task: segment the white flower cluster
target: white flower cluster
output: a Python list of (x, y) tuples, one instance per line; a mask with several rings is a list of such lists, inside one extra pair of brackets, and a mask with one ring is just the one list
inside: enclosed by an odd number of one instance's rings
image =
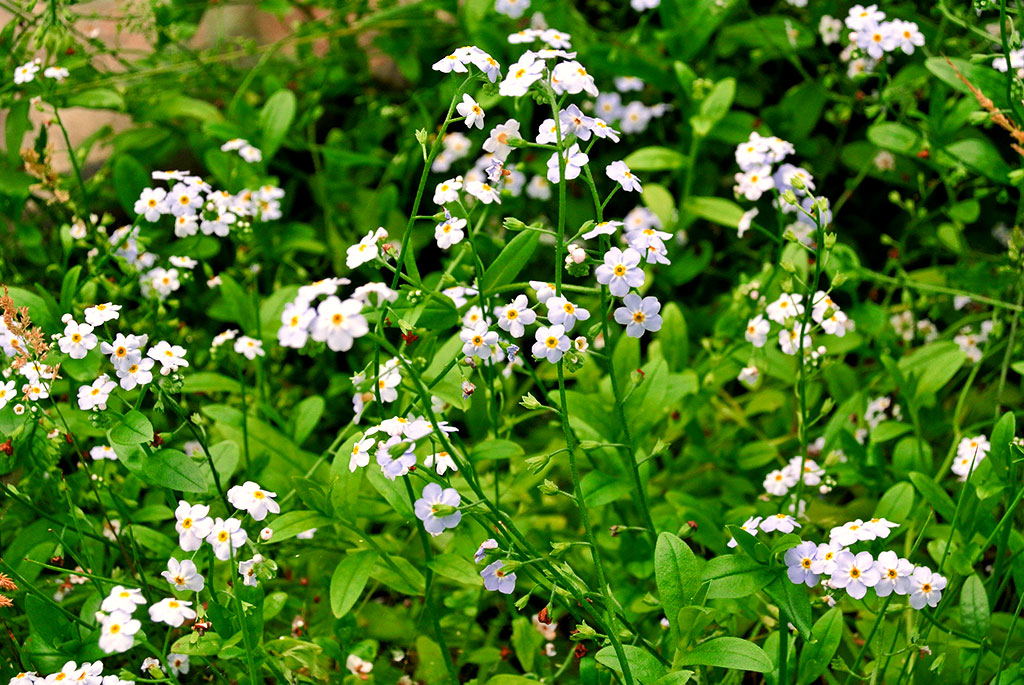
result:
[[(351, 282), (345, 278), (328, 278), (300, 288), (295, 299), (286, 305), (281, 316), (281, 326), (278, 331), (278, 341), (281, 346), (297, 349), (303, 348), (309, 339), (319, 342), (325, 342), (328, 348), (334, 351), (346, 351), (352, 348), (354, 340), (369, 333), (369, 326), (361, 311), (367, 305), (369, 296), (375, 293), (379, 298), (394, 301), (398, 295), (382, 284), (369, 284), (356, 290), (349, 299), (343, 300), (336, 295), (338, 288)], [(314, 307), (314, 302), (321, 296), (327, 297)]]
[(798, 456), (793, 456), (784, 468), (771, 471), (764, 480), (764, 488), (769, 495), (782, 496), (786, 495), (790, 489), (796, 486), (800, 480), (801, 468), (802, 463), (803, 482), (806, 486), (817, 487), (823, 495), (831, 490), (831, 486), (825, 481), (825, 471), (815, 460)]
[[(367, 429), (364, 433), (353, 445), (350, 455), (349, 467), (352, 472), (369, 464), (371, 453), (384, 474), (390, 481), (407, 474), (418, 463), (415, 452), (417, 442), (435, 433), (432, 424), (423, 417), (410, 416), (395, 416)], [(434, 468), (438, 474), (443, 476), (449, 470), (454, 472), (458, 470), (453, 458), (447, 452), (439, 451), (426, 456), (424, 463), (427, 468)], [(438, 428), (445, 434), (457, 432), (457, 428), (451, 426), (445, 421), (438, 421)]]
[(222, 145), (220, 149), (225, 152), (232, 151), (236, 151), (243, 160), (250, 163), (253, 163), (262, 161), (262, 151), (251, 145), (246, 139), (236, 138), (228, 141)]
[(748, 321), (745, 333), (746, 340), (756, 347), (763, 347), (766, 343), (774, 322), (784, 327), (778, 333), (779, 347), (784, 354), (795, 355), (798, 349), (802, 349), (814, 359), (825, 352), (824, 347), (808, 352), (813, 345), (812, 334), (819, 328), (826, 334), (841, 337), (854, 328), (854, 323), (840, 309), (827, 293), (819, 290), (812, 297), (811, 324), (802, 323), (805, 312), (804, 297), (800, 294), (784, 293), (765, 307), (764, 314), (758, 314)]
[(152, 172), (153, 179), (173, 183), (169, 191), (159, 187), (144, 188), (133, 208), (136, 213), (150, 222), (157, 222), (164, 216), (174, 217), (174, 234), (180, 238), (196, 235), (200, 231), (205, 235), (227, 236), (240, 221), (271, 221), (281, 218), (280, 200), (284, 195), (284, 190), (267, 184), (256, 190), (245, 190), (237, 194), (215, 190), (201, 178), (186, 171), (173, 171)]
[(927, 318), (915, 321), (912, 311), (908, 309), (891, 316), (889, 322), (899, 337), (906, 342), (910, 342), (919, 336), (924, 343), (932, 342), (939, 337), (939, 331), (935, 324)]
[(965, 354), (970, 361), (977, 363), (982, 359), (983, 353), (980, 346), (987, 341), (994, 325), (994, 320), (987, 320), (980, 323), (979, 330), (976, 334), (971, 326), (966, 326), (960, 329), (959, 333), (954, 337), (954, 341)]
[[(1015, 71), (1018, 79), (1024, 79), (1024, 48), (1009, 51), (1010, 59), (1008, 64), (1005, 56), (1000, 56), (993, 59), (992, 67), (1001, 72), (1005, 73), (1011, 68)], [(1001, 51), (1001, 47), (997, 47), (997, 51)]]
[(990, 442), (985, 435), (962, 438), (957, 447), (957, 452), (951, 468), (952, 472), (959, 477), (960, 481), (965, 481), (968, 475), (975, 470), (987, 456), (991, 449)]
[[(13, 81), (14, 85), (20, 85), (28, 83), (34, 80), (35, 76), (41, 68), (41, 60), (35, 59), (17, 67), (14, 72)], [(43, 77), (51, 79), (60, 82), (69, 76), (69, 72), (66, 68), (57, 66), (49, 66), (43, 72)]]
[[(8, 685), (40, 685), (65, 682), (81, 685), (134, 685), (136, 681), (123, 679), (113, 674), (103, 675), (103, 663), (98, 660), (94, 662), (84, 662), (80, 665), (74, 661), (67, 661), (59, 671), (45, 675), (41, 675), (35, 672), (20, 672), (11, 677)], [(187, 664), (183, 672), (188, 670)]]
[(825, 14), (819, 22), (819, 30), (825, 45), (839, 42), (842, 35), (843, 22), (849, 31), (847, 35), (848, 42), (839, 57), (842, 61), (848, 63), (847, 72), (851, 79), (871, 72), (886, 55), (899, 51), (909, 55), (914, 53), (915, 49), (924, 45), (925, 39), (916, 23), (898, 19), (886, 20), (886, 14), (875, 4), (867, 6), (857, 5), (851, 8), (844, 22)]

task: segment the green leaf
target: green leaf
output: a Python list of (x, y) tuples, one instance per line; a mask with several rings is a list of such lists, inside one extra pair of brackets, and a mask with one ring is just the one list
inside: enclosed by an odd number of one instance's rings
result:
[(804, 585), (791, 583), (786, 575), (782, 573), (771, 583), (764, 588), (765, 591), (775, 604), (784, 612), (786, 617), (796, 628), (806, 640), (810, 639), (812, 630), (811, 619), (812, 614), (809, 593)]
[(314, 528), (330, 525), (332, 520), (316, 512), (308, 510), (294, 510), (285, 513), (274, 519), (272, 527), (274, 532), (271, 540), (263, 544), (278, 543), (291, 538), (298, 534)]
[(511, 642), (517, 658), (525, 672), (533, 672), (535, 659), (544, 641), (543, 636), (533, 626), (530, 619), (520, 616), (512, 620), (512, 635)]
[(894, 485), (886, 491), (880, 499), (875, 511), (874, 518), (884, 518), (896, 522), (905, 522), (910, 515), (914, 502), (914, 488), (910, 483), (901, 482)]
[(301, 445), (309, 436), (320, 421), (324, 413), (326, 405), (325, 400), (320, 396), (310, 396), (301, 401), (295, 408), (293, 436), (296, 444)]
[(712, 90), (701, 103), (700, 108), (701, 115), (712, 122), (713, 125), (723, 118), (730, 108), (735, 97), (736, 89), (736, 80), (730, 76), (716, 83)]
[(64, 311), (70, 311), (72, 307), (74, 298), (78, 285), (79, 278), (82, 270), (82, 265), (77, 265), (70, 268), (65, 274), (62, 283), (60, 294), (60, 308)]
[(348, 554), (345, 558), (335, 569), (331, 579), (330, 588), (330, 598), (331, 610), (336, 618), (341, 618), (349, 612), (358, 600), (370, 576), (370, 573), (378, 558), (377, 552), (373, 550), (363, 550)]
[(760, 590), (775, 578), (774, 572), (750, 558), (736, 555), (723, 555), (712, 559), (703, 568), (702, 580), (710, 583), (708, 591), (708, 599), (731, 599), (746, 597)]
[(990, 453), (989, 458), (997, 469), (1001, 472), (1008, 468), (1010, 450), (1010, 446), (1015, 435), (1015, 418), (1013, 413), (1008, 411), (998, 420), (992, 432)]
[(908, 477), (918, 491), (935, 511), (947, 521), (952, 521), (955, 510), (955, 504), (946, 491), (940, 487), (928, 476), (919, 472), (911, 472)]
[(692, 650), (681, 655), (677, 660), (678, 665), (699, 665), (767, 673), (773, 669), (773, 662), (761, 647), (749, 641), (735, 637), (719, 637), (700, 644)]
[(113, 184), (118, 199), (125, 212), (130, 216), (135, 216), (134, 205), (138, 199), (143, 189), (149, 186), (150, 174), (142, 164), (132, 156), (127, 154), (121, 154), (115, 159), (113, 167)]
[[(633, 677), (638, 683), (652, 683), (666, 674), (666, 669), (656, 657), (646, 650), (635, 646), (626, 644), (621, 646)], [(613, 646), (607, 646), (598, 651), (594, 656), (597, 662), (613, 670), (621, 676), (622, 669)]]
[(481, 461), (491, 460), (494, 461), (506, 461), (518, 458), (524, 455), (524, 449), (518, 444), (508, 440), (493, 439), (481, 442), (475, 445), (470, 451), (469, 458), (474, 464)]
[(1009, 184), (1010, 167), (994, 144), (986, 138), (969, 138), (950, 143), (940, 150), (942, 154), (937, 157), (940, 162), (945, 162), (946, 155), (963, 164), (983, 176), (1000, 183)]
[(201, 372), (191, 373), (186, 375), (182, 392), (189, 393), (232, 392), (239, 392), (239, 384), (238, 380), (213, 372)]
[(920, 137), (915, 130), (907, 126), (893, 122), (881, 122), (870, 127), (867, 132), (867, 137), (870, 142), (881, 148), (908, 155), (915, 154), (920, 147)]
[(934, 401), (935, 393), (949, 382), (966, 361), (966, 356), (953, 341), (941, 341), (929, 344), (902, 358), (897, 365), (900, 371), (907, 376), (914, 375), (917, 379), (916, 397), (927, 401), (930, 406)]
[(990, 624), (990, 607), (988, 597), (983, 583), (977, 574), (972, 574), (965, 581), (961, 591), (960, 602), (961, 621), (966, 632), (980, 639), (986, 638), (989, 632)]
[(476, 566), (466, 557), (455, 553), (450, 552), (436, 555), (428, 564), (429, 568), (440, 576), (447, 578), (463, 585), (476, 586), (482, 586), (482, 579)]
[(203, 493), (207, 491), (207, 483), (202, 469), (192, 458), (177, 450), (162, 449), (149, 456), (143, 458), (140, 464), (141, 468), (135, 471), (135, 475), (148, 484), (185, 492)]
[(223, 647), (223, 641), (216, 633), (208, 632), (201, 636), (197, 633), (191, 633), (184, 636), (175, 641), (169, 651), (173, 653), (178, 653), (193, 656), (210, 656), (217, 655)]
[(260, 148), (263, 154), (263, 159), (268, 160), (272, 158), (279, 148), (285, 137), (294, 119), (297, 107), (296, 97), (290, 90), (282, 89), (274, 93), (266, 102), (259, 115), (259, 124), (262, 135)]
[(113, 90), (99, 88), (101, 89), (92, 89), (73, 94), (68, 96), (65, 102), (65, 107), (79, 107), (97, 109), (107, 109), (122, 110), (125, 104), (123, 99), (120, 94)]
[(539, 241), (540, 233), (533, 231), (524, 231), (511, 240), (485, 271), (481, 279), (481, 286), (484, 293), (490, 293), (502, 286), (512, 282), (533, 255)]
[(108, 430), (108, 436), (111, 442), (127, 446), (131, 446), (151, 442), (154, 437), (154, 430), (152, 424), (140, 411), (132, 410), (123, 416), (121, 421)]
[(816, 680), (825, 673), (840, 644), (843, 628), (843, 619), (841, 611), (837, 606), (827, 612), (815, 622), (811, 632), (812, 640), (804, 646), (800, 655), (798, 685), (808, 685)]
[(675, 202), (672, 193), (662, 185), (654, 183), (647, 183), (643, 184), (642, 197), (644, 203), (658, 218), (664, 227), (669, 227), (674, 224), (676, 211)]
[(671, 371), (678, 372), (685, 369), (689, 358), (689, 349), (688, 328), (683, 312), (675, 302), (668, 302), (662, 310), (662, 327), (658, 335), (662, 355)]
[(409, 595), (424, 595), (426, 584), (425, 578), (421, 572), (417, 569), (404, 557), (389, 554), (387, 559), (378, 559), (377, 564), (371, 572), (371, 577), (402, 594)]
[(676, 619), (681, 608), (689, 605), (701, 582), (699, 564), (694, 554), (687, 544), (677, 536), (667, 532), (662, 532), (657, 539), (654, 564), (655, 576), (659, 595), (664, 612), (675, 630), (679, 630)]
[(623, 162), (633, 171), (663, 171), (674, 170), (682, 168), (686, 162), (686, 156), (670, 148), (655, 146), (650, 146), (636, 150), (628, 155)]
[(743, 209), (733, 201), (724, 198), (714, 197), (691, 197), (686, 199), (682, 207), (686, 212), (711, 222), (732, 228), (737, 228), (744, 213)]

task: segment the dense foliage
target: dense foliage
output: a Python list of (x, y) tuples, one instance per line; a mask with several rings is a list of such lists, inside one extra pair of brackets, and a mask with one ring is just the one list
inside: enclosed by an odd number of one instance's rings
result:
[(1022, 398), (1024, 67), (1019, 4), (993, 0), (880, 3), (720, 0), (378, 2), (120, 3), (107, 10), (60, 0), (0, 0), (4, 139), (0, 165), (0, 346), (0, 677), (13, 684), (165, 682), (634, 683), (1024, 683), (1023, 450), (1015, 429)]

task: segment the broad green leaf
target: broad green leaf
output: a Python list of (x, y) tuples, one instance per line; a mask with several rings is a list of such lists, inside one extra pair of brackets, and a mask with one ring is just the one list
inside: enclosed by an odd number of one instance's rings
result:
[[(624, 644), (622, 648), (633, 678), (639, 683), (645, 684), (652, 683), (665, 675), (666, 669), (656, 657), (646, 650), (632, 645)], [(595, 655), (597, 662), (613, 670), (621, 676), (622, 668), (613, 646), (607, 646), (598, 651)]]
[(761, 647), (749, 641), (736, 637), (719, 637), (700, 644), (692, 650), (683, 654), (676, 660), (679, 665), (700, 665), (765, 673), (773, 669), (773, 662)]
[(335, 569), (332, 575), (330, 586), (330, 603), (332, 612), (336, 618), (341, 618), (349, 612), (358, 600), (369, 578), (370, 573), (378, 558), (377, 552), (373, 550), (362, 550), (348, 554), (345, 558)]
[(882, 495), (873, 515), (877, 518), (885, 518), (892, 521), (902, 523), (906, 521), (912, 510), (914, 502), (914, 489), (911, 483), (901, 482), (892, 486)]
[(798, 685), (808, 685), (818, 679), (827, 669), (840, 644), (844, 625), (842, 611), (837, 607), (833, 607), (815, 622), (811, 632), (812, 638), (810, 642), (803, 647), (800, 655)]
[(921, 495), (936, 512), (940, 516), (951, 523), (955, 510), (955, 504), (946, 491), (936, 484), (929, 475), (918, 472), (912, 472), (907, 476)]
[(207, 483), (203, 471), (194, 459), (177, 450), (162, 449), (141, 460), (141, 468), (134, 472), (139, 478), (149, 484), (185, 492), (203, 493), (207, 491)]
[(278, 543), (292, 538), (297, 534), (312, 529), (330, 525), (332, 520), (316, 512), (308, 510), (293, 510), (282, 514), (274, 519), (271, 526), (274, 532), (270, 541), (263, 544)]
[(694, 554), (687, 544), (677, 536), (667, 532), (662, 532), (657, 539), (654, 564), (656, 582), (660, 599), (665, 614), (676, 631), (681, 628), (675, 624), (680, 609), (689, 604), (701, 583), (699, 564)]
[(744, 213), (743, 209), (736, 203), (728, 199), (716, 197), (691, 197), (686, 199), (682, 207), (687, 212), (711, 222), (736, 229)]
[(124, 101), (119, 93), (111, 89), (98, 88), (87, 90), (68, 96), (65, 102), (65, 107), (79, 107), (95, 109), (109, 109), (120, 110), (124, 108)]
[(192, 632), (175, 641), (169, 651), (173, 653), (185, 654), (191, 656), (213, 656), (219, 654), (223, 647), (223, 641), (217, 633), (208, 632), (200, 636), (199, 633)]
[(686, 162), (686, 158), (681, 152), (665, 147), (651, 146), (638, 149), (628, 155), (623, 162), (633, 171), (668, 171), (682, 168)]
[(523, 448), (518, 444), (508, 440), (493, 439), (481, 442), (477, 444), (471, 449), (469, 457), (474, 464), (481, 461), (491, 460), (494, 461), (506, 461), (519, 458), (524, 454)]
[(711, 599), (743, 598), (757, 592), (774, 579), (774, 572), (750, 558), (736, 555), (723, 555), (712, 559), (705, 565), (702, 574), (702, 580), (710, 583), (707, 597)]
[(668, 302), (662, 310), (662, 327), (658, 334), (658, 339), (661, 344), (661, 353), (667, 364), (670, 371), (677, 372), (684, 370), (687, 364), (689, 356), (689, 350), (688, 327), (682, 311), (675, 302)]
[(443, 554), (436, 555), (428, 564), (429, 568), (437, 574), (443, 577), (464, 585), (481, 586), (482, 582), (478, 567), (463, 555), (448, 552)]
[(425, 590), (426, 582), (422, 573), (411, 564), (405, 557), (394, 555), (388, 555), (387, 559), (378, 559), (376, 564), (370, 575), (375, 579), (402, 594), (409, 595), (423, 595)]
[(805, 640), (810, 639), (812, 629), (811, 620), (812, 614), (809, 594), (805, 586), (792, 583), (784, 573), (764, 588), (766, 593), (785, 615), (787, 620), (793, 624)]
[(125, 153), (116, 157), (113, 167), (113, 185), (118, 199), (127, 216), (135, 216), (134, 205), (142, 191), (150, 185), (150, 175), (146, 168), (132, 156)]
[(920, 137), (915, 130), (905, 125), (893, 122), (881, 122), (870, 127), (867, 132), (867, 139), (880, 148), (908, 155), (915, 154), (920, 147)]
[(1009, 174), (1011, 169), (996, 146), (988, 138), (969, 138), (956, 141), (947, 145), (941, 149), (941, 155), (937, 155), (938, 161), (944, 161), (947, 155), (979, 174), (992, 180), (1009, 185)]
[(145, 415), (136, 410), (132, 410), (123, 416), (121, 421), (108, 430), (108, 436), (112, 443), (129, 446), (151, 442), (154, 437), (154, 430), (152, 425)]
[(972, 574), (965, 581), (961, 591), (960, 600), (960, 607), (961, 621), (966, 632), (980, 639), (988, 637), (990, 622), (990, 605), (984, 584), (977, 574)]
[(1007, 468), (1009, 461), (1010, 445), (1015, 435), (1015, 418), (1013, 413), (1008, 411), (998, 420), (992, 432), (992, 436), (990, 441), (991, 449), (988, 457), (1000, 473)]
[(259, 124), (262, 135), (260, 148), (263, 154), (264, 161), (271, 159), (277, 151), (288, 132), (296, 113), (297, 106), (296, 97), (290, 90), (282, 89), (274, 93), (266, 102), (259, 115)]
[(533, 672), (535, 659), (539, 653), (544, 641), (544, 637), (533, 626), (530, 619), (524, 616), (517, 616), (512, 623), (512, 635), (511, 642), (517, 658), (525, 672)]
[(540, 232), (532, 231), (524, 231), (511, 240), (485, 271), (481, 279), (481, 286), (484, 293), (489, 293), (502, 286), (512, 282), (533, 255), (539, 241)]
[(644, 183), (642, 193), (642, 198), (645, 204), (658, 218), (666, 229), (670, 231), (675, 222), (676, 207), (673, 195), (662, 185), (654, 183)]
[(308, 438), (323, 416), (326, 405), (325, 400), (318, 394), (304, 399), (295, 407), (293, 436), (296, 444), (300, 445)]

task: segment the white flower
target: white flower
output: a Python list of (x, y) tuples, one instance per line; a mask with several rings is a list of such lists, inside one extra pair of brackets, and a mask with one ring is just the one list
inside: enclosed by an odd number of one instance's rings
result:
[(449, 179), (440, 183), (436, 186), (433, 198), (434, 203), (441, 206), (451, 202), (456, 202), (459, 197), (458, 192), (463, 186), (462, 177), (460, 176), (454, 179)]
[[(758, 527), (761, 522), (762, 518), (758, 516), (754, 516), (747, 519), (740, 527), (743, 530), (752, 535), (756, 536), (758, 531)], [(727, 544), (728, 548), (735, 548), (738, 544), (734, 538), (731, 538)]]
[[(587, 154), (581, 151), (578, 144), (573, 144), (569, 149), (564, 152), (565, 168), (565, 180), (571, 180), (577, 178), (580, 174), (583, 166), (589, 162), (589, 158)], [(547, 178), (550, 183), (558, 183), (560, 179), (560, 166), (559, 153), (555, 152), (548, 161), (547, 166)]]
[(161, 364), (161, 375), (168, 375), (180, 368), (189, 366), (189, 362), (183, 358), (187, 352), (183, 347), (176, 345), (172, 345), (165, 341), (161, 341), (147, 351), (147, 356), (155, 360)]
[(547, 317), (550, 323), (555, 324), (561, 324), (566, 332), (571, 331), (574, 327), (576, 322), (588, 320), (591, 316), (588, 310), (578, 307), (564, 297), (556, 296), (547, 299), (545, 304), (547, 308)]
[(485, 359), (489, 357), (491, 353), (490, 345), (495, 345), (498, 341), (498, 334), (493, 331), (489, 331), (486, 322), (479, 322), (472, 328), (464, 328), (460, 333), (460, 338), (464, 344), (462, 350), (463, 354), (469, 357), (477, 357), (481, 359)]
[(498, 189), (486, 182), (473, 180), (475, 181), (467, 181), (465, 187), (466, 192), (479, 200), (485, 204), (497, 203), (501, 203), (500, 197)]
[(482, 146), (485, 151), (493, 153), (494, 157), (500, 161), (505, 161), (512, 148), (508, 144), (509, 140), (513, 139), (520, 138), (520, 123), (514, 119), (508, 119), (504, 124), (500, 124), (491, 130), (487, 139)]
[(763, 485), (766, 492), (771, 495), (778, 496), (785, 495), (792, 487), (796, 485), (799, 479), (797, 475), (790, 471), (785, 469), (781, 470), (777, 469), (766, 475)]
[(134, 588), (126, 588), (120, 585), (116, 585), (111, 591), (101, 604), (100, 610), (107, 613), (118, 611), (124, 612), (128, 614), (132, 614), (138, 606), (147, 603), (144, 598), (140, 589)]
[(946, 587), (947, 579), (923, 566), (915, 568), (909, 579), (910, 605), (916, 609), (922, 609), (926, 604), (933, 608), (940, 602), (942, 590)]
[(211, 531), (205, 539), (213, 547), (216, 558), (224, 561), (230, 559), (233, 555), (233, 550), (242, 546), (246, 541), (248, 536), (245, 530), (241, 528), (241, 522), (233, 517), (226, 520), (217, 517), (214, 522)]
[(633, 175), (629, 168), (622, 160), (610, 163), (606, 168), (606, 174), (610, 179), (619, 183), (625, 191), (632, 191), (641, 192), (642, 190), (639, 179)]
[(458, 470), (457, 466), (450, 454), (445, 451), (440, 451), (426, 456), (424, 460), (424, 464), (426, 468), (435, 468), (438, 475), (443, 475), (449, 470), (454, 471)]
[(812, 569), (817, 547), (813, 542), (805, 541), (785, 553), (784, 560), (787, 566), (787, 574), (790, 581), (795, 584), (806, 584), (809, 588), (818, 585), (819, 574), (814, 573)]
[(543, 61), (535, 60), (532, 53), (526, 52), (516, 63), (509, 65), (505, 78), (499, 85), (499, 94), (508, 97), (515, 97), (525, 95), (531, 85), (542, 77), (545, 66)]
[(600, 235), (614, 235), (617, 229), (623, 226), (623, 222), (617, 221), (605, 221), (594, 224), (591, 229), (581, 235), (582, 238), (588, 240), (592, 239)]
[(350, 299), (343, 301), (332, 295), (321, 302), (317, 309), (317, 318), (313, 325), (311, 337), (316, 341), (325, 342), (332, 351), (346, 351), (351, 349), (355, 339), (366, 335), (369, 331), (368, 323), (361, 312), (363, 306), (360, 302)]
[(842, 552), (846, 551), (845, 547), (833, 541), (827, 544), (823, 543), (818, 545), (813, 564), (812, 565), (812, 572), (819, 574), (830, 575), (835, 572), (837, 555)]
[(760, 525), (761, 530), (768, 532), (778, 531), (784, 533), (790, 533), (796, 528), (802, 526), (791, 515), (780, 513), (765, 518)]
[(106, 410), (106, 403), (109, 398), (110, 394), (117, 386), (107, 375), (103, 374), (96, 379), (90, 386), (81, 386), (78, 390), (78, 405), (81, 410), (85, 411), (89, 411), (93, 409)]
[(766, 312), (768, 318), (784, 326), (789, 318), (803, 315), (805, 307), (801, 304), (803, 296), (799, 294), (793, 294), (783, 293), (777, 300), (767, 305)]
[(248, 336), (241, 336), (235, 342), (233, 348), (235, 352), (244, 356), (249, 360), (253, 360), (258, 356), (265, 356), (262, 341), (254, 339)]
[(757, 201), (767, 191), (774, 187), (774, 183), (769, 165), (762, 165), (749, 170), (736, 173), (734, 177), (736, 184), (733, 191), (739, 195), (743, 195), (748, 201)]
[(35, 74), (39, 71), (40, 67), (35, 61), (29, 61), (15, 69), (13, 82), (18, 85), (30, 82), (34, 80)]
[(69, 76), (69, 72), (67, 68), (56, 66), (52, 66), (45, 69), (43, 73), (44, 77), (53, 79), (59, 82), (61, 82)]
[(229, 489), (227, 496), (229, 502), (238, 509), (246, 511), (257, 521), (263, 521), (268, 513), (279, 513), (280, 508), (274, 499), (277, 493), (261, 489), (259, 485), (252, 481), (247, 481), (242, 485), (236, 485)]
[(497, 311), (498, 325), (501, 329), (507, 331), (514, 338), (522, 337), (525, 332), (525, 325), (532, 325), (536, 320), (536, 313), (529, 307), (527, 295), (519, 295), (507, 305)]
[(737, 237), (741, 239), (750, 228), (754, 219), (758, 215), (759, 211), (757, 208), (753, 208), (753, 209), (746, 211), (741, 217), (737, 225)]
[(614, 317), (617, 323), (626, 326), (626, 332), (629, 337), (640, 338), (647, 331), (655, 332), (661, 329), (662, 319), (659, 314), (661, 306), (660, 302), (653, 296), (641, 297), (634, 293), (628, 293), (623, 299), (623, 306), (615, 310)]
[(186, 559), (180, 562), (174, 558), (170, 558), (167, 563), (167, 570), (160, 573), (177, 591), (182, 592), (187, 590), (197, 592), (201, 591), (205, 585), (204, 577), (199, 573), (195, 564), (192, 560)]
[(466, 118), (464, 122), (467, 128), (475, 127), (483, 130), (485, 114), (483, 110), (475, 100), (469, 94), (463, 94), (463, 101), (456, 106), (458, 114)]
[(874, 560), (869, 552), (861, 552), (855, 555), (847, 551), (841, 551), (836, 556), (836, 566), (830, 580), (831, 586), (839, 588), (845, 588), (850, 596), (855, 599), (861, 599), (865, 596), (867, 589), (876, 586), (882, 576), (875, 565)]
[(657, 8), (660, 4), (661, 0), (630, 0), (631, 7), (636, 11), (640, 12), (651, 9)]
[(831, 45), (840, 41), (843, 25), (841, 20), (826, 14), (822, 16), (819, 22), (819, 31), (822, 41), (826, 45)]
[(358, 468), (367, 466), (369, 462), (370, 453), (376, 441), (373, 438), (365, 437), (354, 443), (350, 454), (349, 468), (352, 473)]
[(463, 240), (465, 234), (463, 230), (467, 223), (465, 219), (459, 218), (451, 218), (437, 225), (435, 229), (435, 239), (439, 247), (443, 249), (448, 249)]
[(424, 487), (421, 498), (414, 503), (415, 516), (423, 521), (424, 529), (433, 536), (439, 535), (447, 529), (456, 527), (462, 517), (462, 512), (458, 508), (462, 500), (455, 488), (443, 488), (435, 483), (429, 483)]
[(886, 15), (883, 11), (879, 10), (877, 4), (873, 4), (866, 7), (860, 5), (856, 5), (851, 8), (845, 21), (846, 26), (853, 31), (858, 31), (866, 27), (873, 26), (884, 20)]
[[(90, 457), (95, 460), (100, 460), (104, 459), (113, 460), (117, 460), (117, 456), (111, 446), (107, 445), (102, 445), (98, 446), (95, 446), (90, 449)], [(2, 386), (0, 386), (0, 391), (2, 391)]]
[(543, 358), (552, 363), (560, 361), (565, 352), (570, 348), (570, 340), (565, 334), (564, 326), (558, 324), (548, 327), (539, 327), (535, 334), (536, 341), (532, 348), (533, 356), (539, 359)]
[(183, 551), (197, 551), (201, 546), (202, 542), (211, 532), (214, 522), (209, 516), (209, 506), (201, 504), (191, 505), (184, 500), (180, 500), (175, 512), (176, 522), (176, 530), (179, 534), (179, 545)]
[(96, 347), (98, 343), (97, 335), (93, 334), (94, 326), (87, 324), (80, 324), (70, 319), (66, 325), (63, 335), (58, 341), (59, 349), (73, 359), (82, 359), (87, 355), (88, 351)]
[(577, 60), (558, 63), (552, 71), (551, 80), (552, 86), (556, 93), (565, 93), (576, 94), (584, 91), (596, 98), (599, 94), (594, 79)]
[(629, 247), (624, 252), (618, 248), (614, 247), (604, 254), (604, 263), (595, 269), (595, 275), (598, 283), (609, 286), (609, 290), (613, 296), (622, 297), (632, 288), (637, 288), (643, 285), (645, 278), (644, 272), (638, 266), (642, 258), (639, 252)]
[[(124, 652), (132, 648), (134, 644), (134, 635), (141, 629), (141, 621), (131, 618), (130, 614), (121, 610), (116, 610), (100, 618), (101, 628), (101, 635), (98, 643), (100, 648), (108, 654)], [(56, 678), (53, 682), (59, 682)]]
[(165, 623), (170, 626), (175, 627), (179, 627), (187, 620), (191, 620), (196, 618), (197, 614), (191, 607), (191, 602), (180, 600), (173, 598), (166, 598), (150, 606), (149, 611), (150, 619), (155, 623)]
[(106, 302), (84, 309), (84, 315), (87, 323), (92, 326), (97, 327), (108, 321), (119, 319), (121, 306)]
[(264, 527), (259, 534), (260, 539), (265, 542), (271, 540), (273, 534), (273, 530), (268, 527)]
[(370, 231), (356, 244), (349, 247), (346, 252), (347, 256), (346, 260), (346, 264), (349, 269), (354, 269), (363, 264), (372, 261), (377, 258), (380, 252), (377, 242), (378, 233), (375, 231)]
[(116, 373), (119, 379), (120, 386), (125, 390), (131, 390), (140, 385), (145, 385), (150, 383), (153, 379), (152, 369), (155, 363), (153, 359), (147, 358), (133, 363), (122, 369), (117, 369)]
[(141, 673), (148, 675), (150, 674), (150, 669), (160, 669), (161, 667), (160, 661), (158, 659), (151, 657), (146, 657), (143, 661), (140, 667)]
[(249, 560), (239, 562), (238, 567), (239, 574), (241, 575), (245, 585), (254, 587), (258, 586), (258, 579), (256, 574), (258, 565), (263, 561), (263, 556), (258, 554)]
[(760, 376), (760, 371), (756, 366), (750, 365), (742, 369), (737, 377), (737, 380), (749, 388), (755, 386)]
[(837, 543), (843, 546), (850, 546), (859, 541), (867, 541), (877, 539), (877, 529), (871, 526), (866, 526), (861, 518), (830, 529), (830, 541)]
[(149, 222), (155, 222), (165, 213), (170, 211), (165, 202), (167, 194), (163, 188), (145, 188), (141, 193), (139, 198), (134, 205), (133, 210), (136, 214), (141, 215)]
[(905, 595), (909, 593), (910, 577), (915, 567), (908, 560), (900, 558), (894, 551), (884, 551), (879, 554), (875, 564), (880, 576), (879, 582), (874, 586), (878, 597), (886, 597), (894, 592), (898, 595)]
[[(373, 668), (373, 663), (365, 660), (354, 654), (349, 654), (346, 660), (346, 668), (354, 675), (358, 676), (365, 680)], [(496, 0), (500, 3), (518, 2), (519, 4), (528, 5), (528, 0)]]
[(167, 666), (171, 673), (175, 675), (186, 674), (189, 672), (190, 665), (188, 655), (175, 653), (169, 653), (166, 658)]
[(756, 347), (763, 347), (767, 340), (767, 336), (770, 330), (770, 323), (762, 315), (758, 314), (748, 322), (745, 333), (745, 339)]

